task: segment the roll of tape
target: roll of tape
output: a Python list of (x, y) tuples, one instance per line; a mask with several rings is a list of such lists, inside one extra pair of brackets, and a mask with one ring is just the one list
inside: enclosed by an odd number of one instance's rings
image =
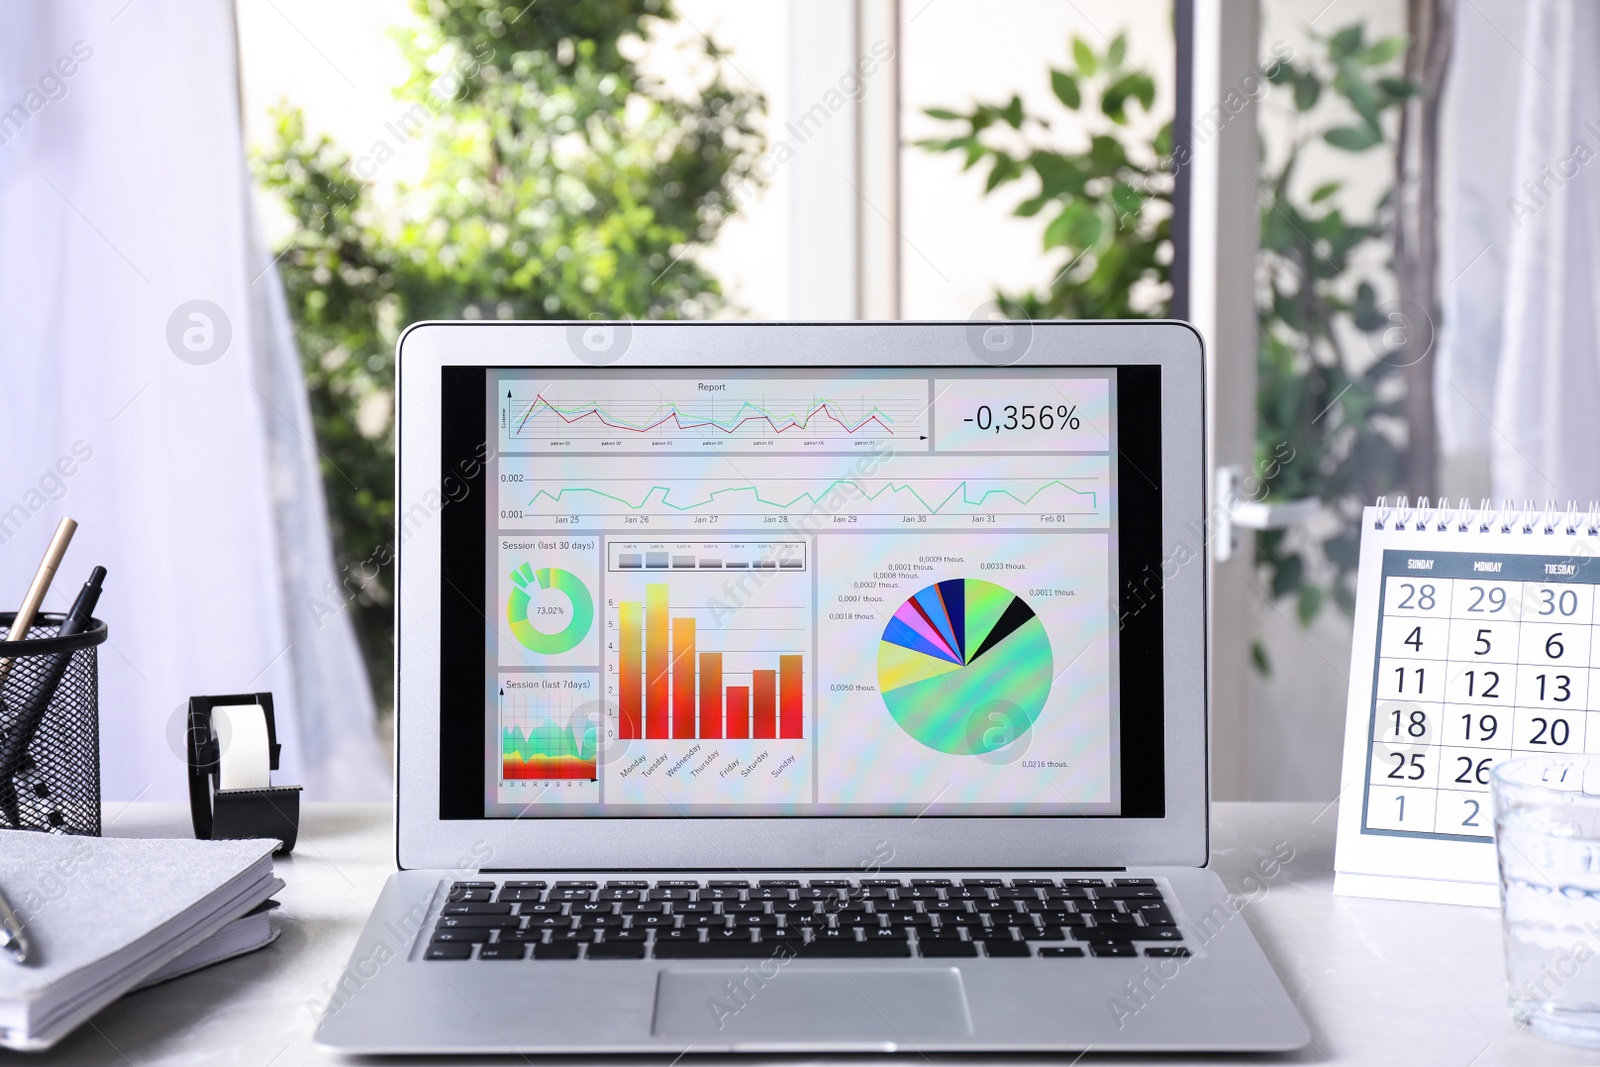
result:
[(212, 710), (212, 721), (220, 755), (218, 788), (223, 789), (265, 788), (270, 785), (270, 755), (265, 711), (259, 704), (215, 706)]

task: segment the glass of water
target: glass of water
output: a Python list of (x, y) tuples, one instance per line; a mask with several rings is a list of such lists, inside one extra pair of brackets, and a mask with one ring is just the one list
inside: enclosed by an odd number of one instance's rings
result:
[(1600, 1049), (1600, 757), (1537, 757), (1507, 761), (1494, 767), (1492, 778), (1510, 1009), (1515, 1020), (1540, 1037)]

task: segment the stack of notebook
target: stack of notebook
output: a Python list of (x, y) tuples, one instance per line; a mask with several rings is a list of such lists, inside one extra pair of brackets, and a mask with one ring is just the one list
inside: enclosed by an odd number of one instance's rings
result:
[(111, 839), (60, 836), (20, 831), (0, 831), (0, 889), (21, 921), (29, 943), (30, 961), (21, 965), (0, 954), (0, 1047), (29, 1050), (47, 1048), (111, 1001), (128, 992), (263, 945), (275, 937), (263, 906), (285, 884), (273, 875), (272, 854), (278, 843), (270, 840), (220, 841)]

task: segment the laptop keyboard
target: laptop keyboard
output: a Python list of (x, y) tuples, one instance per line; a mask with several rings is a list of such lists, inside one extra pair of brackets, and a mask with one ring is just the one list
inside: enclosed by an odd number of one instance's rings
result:
[(452, 885), (423, 957), (429, 960), (643, 960), (753, 959), (789, 955), (804, 958), (1074, 958), (1190, 955), (1157, 882), (1147, 878), (974, 878), (558, 880), (456, 881)]

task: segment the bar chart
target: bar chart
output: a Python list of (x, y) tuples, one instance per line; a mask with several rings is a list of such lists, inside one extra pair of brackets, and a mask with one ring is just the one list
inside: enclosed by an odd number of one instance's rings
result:
[(608, 544), (608, 569), (613, 572), (676, 570), (741, 570), (803, 572), (807, 569), (807, 543), (802, 541), (705, 542), (612, 542)]
[(642, 598), (620, 600), (616, 605), (616, 693), (619, 709), (617, 737), (624, 740), (741, 739), (799, 740), (805, 737), (806, 655), (801, 650), (806, 630), (795, 616), (806, 611), (804, 605), (770, 604), (732, 606), (673, 604), (674, 586), (664, 581), (646, 581)]

